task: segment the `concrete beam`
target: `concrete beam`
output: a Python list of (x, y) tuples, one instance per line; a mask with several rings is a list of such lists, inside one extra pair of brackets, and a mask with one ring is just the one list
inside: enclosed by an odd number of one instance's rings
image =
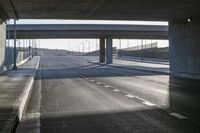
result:
[(193, 19), (191, 22), (187, 20), (189, 18), (178, 20), (172, 20), (169, 25), (169, 32), (170, 58), (170, 70), (172, 75), (180, 77), (196, 79), (200, 79), (200, 37), (199, 39), (200, 33), (200, 18), (199, 20), (197, 16), (197, 19)]
[(106, 64), (112, 64), (113, 62), (113, 47), (112, 49), (113, 45), (113, 41), (111, 37), (107, 37), (106, 40)]
[[(24, 39), (28, 38), (35, 39), (59, 38), (104, 38), (107, 36), (112, 36), (113, 38), (134, 39), (168, 39), (168, 26), (143, 25), (115, 25), (95, 24), (81, 24), (83, 25), (77, 24), (47, 24), (43, 25), (45, 24), (38, 25), (33, 24), (29, 25), (17, 25), (16, 30), (17, 28), (17, 38), (20, 39)], [(14, 26), (12, 25), (8, 25), (8, 29), (7, 29), (10, 33), (10, 37), (13, 38), (14, 36)]]
[(99, 61), (100, 63), (104, 63), (105, 61), (105, 38), (100, 38), (100, 48), (99, 57)]

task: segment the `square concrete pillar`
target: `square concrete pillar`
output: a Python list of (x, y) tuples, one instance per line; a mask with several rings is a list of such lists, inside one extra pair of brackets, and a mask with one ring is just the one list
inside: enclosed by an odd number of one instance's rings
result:
[(0, 21), (0, 73), (2, 73), (4, 68), (5, 53), (5, 49), (6, 39), (6, 24), (5, 23), (1, 23)]
[(100, 63), (104, 63), (105, 61), (105, 38), (100, 38), (100, 48), (99, 57), (99, 61)]
[(107, 37), (106, 40), (106, 64), (112, 64), (113, 62), (113, 47), (112, 49), (113, 45), (113, 42), (111, 37)]
[(170, 21), (169, 26), (169, 38), (170, 56), (170, 70), (172, 75), (180, 77), (191, 78), (196, 79), (200, 79), (200, 31), (200, 21), (199, 17), (198, 17), (190, 19), (193, 21), (188, 21), (188, 18), (178, 20), (174, 20)]

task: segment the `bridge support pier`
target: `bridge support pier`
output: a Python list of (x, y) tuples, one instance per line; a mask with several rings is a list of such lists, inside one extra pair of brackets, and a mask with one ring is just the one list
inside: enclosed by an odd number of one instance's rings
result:
[(100, 63), (104, 63), (105, 61), (105, 38), (100, 38), (100, 48), (99, 57), (99, 61)]
[(6, 41), (6, 25), (3, 21), (2, 23), (0, 19), (0, 75), (3, 71), (4, 67), (5, 53), (5, 49), (6, 45), (5, 47)]
[(170, 21), (169, 26), (169, 32), (170, 62), (170, 69), (171, 75), (180, 77), (196, 79), (200, 79), (200, 30), (200, 20), (197, 16), (196, 18), (189, 18), (178, 20), (174, 20)]
[(111, 37), (107, 37), (106, 40), (106, 64), (112, 64), (113, 62), (113, 50), (112, 45), (113, 47), (113, 42)]

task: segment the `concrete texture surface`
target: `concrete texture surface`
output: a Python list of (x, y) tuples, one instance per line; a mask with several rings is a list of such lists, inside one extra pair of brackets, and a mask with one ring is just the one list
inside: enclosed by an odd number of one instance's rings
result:
[(40, 57), (33, 57), (32, 60), (26, 63), (19, 67), (19, 69), (15, 71), (9, 71), (3, 74), (0, 78), (0, 127), (0, 132), (3, 133), (11, 133), (17, 123), (21, 119), (23, 112), (26, 107), (26, 103), (30, 94), (33, 83), (34, 78), (38, 65)]
[(125, 0), (127, 1), (121, 0), (85, 0), (87, 1), (79, 0), (59, 0), (55, 1), (49, 0), (33, 0), (29, 1), (25, 0), (19, 0), (11, 1), (15, 8), (16, 12), (16, 14), (13, 12), (11, 5), (8, 0), (0, 0), (0, 4), (2, 8), (7, 14), (11, 18), (16, 18), (16, 15), (17, 14), (20, 19), (83, 19), (114, 20), (165, 20), (181, 18), (186, 18), (192, 15), (197, 14), (200, 12), (199, 8), (200, 4), (199, 0), (191, 0), (193, 1), (185, 0), (178, 1), (176, 0), (167, 0), (163, 1), (157, 0)]
[(140, 62), (149, 63), (160, 64), (164, 64), (169, 65), (169, 60), (162, 59), (150, 58), (145, 58), (141, 59), (141, 57), (127, 56), (119, 56), (119, 55), (114, 58), (118, 59), (117, 58), (121, 60), (135, 61)]
[(4, 23), (2, 24), (0, 24), (0, 75), (3, 71), (4, 67), (5, 54), (5, 50), (6, 38), (6, 24)]
[[(6, 47), (5, 50), (6, 48), (5, 55), (4, 64), (4, 68), (5, 72), (7, 70), (9, 70), (13, 68), (14, 58), (14, 48), (12, 47)], [(17, 54), (16, 58), (17, 64), (17, 66), (19, 66), (25, 63), (29, 58), (29, 51), (17, 48), (16, 52)]]
[[(134, 70), (122, 69), (91, 63), (77, 56), (45, 56), (41, 58), (40, 70), (38, 71), (36, 81), (34, 85), (32, 94), (24, 117), (17, 130), (17, 133), (27, 133), (31, 132), (50, 133), (111, 133), (182, 133), (197, 133), (200, 131), (199, 127), (195, 122), (199, 123), (199, 106), (199, 83), (195, 88), (194, 83), (172, 78), (167, 75)], [(187, 87), (184, 83), (189, 83)]]
[(199, 29), (200, 31), (200, 19), (198, 18), (199, 19), (195, 19), (191, 22), (187, 22), (182, 20), (175, 20), (170, 22), (169, 29), (170, 39), (169, 37), (170, 55), (170, 71), (171, 71), (173, 75), (181, 77), (191, 78), (196, 79), (200, 79), (200, 46), (199, 44), (200, 40), (199, 35), (200, 37)]
[(113, 62), (113, 39), (111, 37), (107, 37), (106, 40), (106, 54), (105, 52), (106, 56), (106, 63), (108, 64), (112, 64)]
[[(200, 79), (199, 72), (200, 65), (199, 56), (198, 49), (199, 51), (198, 41), (199, 43), (199, 33), (197, 29), (199, 29), (200, 4), (199, 0), (167, 0), (163, 1), (159, 0), (126, 0), (128, 1), (120, 0), (89, 0), (85, 1), (75, 0), (60, 0), (56, 1), (44, 0), (34, 0), (30, 1), (24, 0), (17, 0), (13, 1), (9, 0), (0, 0), (0, 10), (1, 14), (0, 18), (5, 19), (13, 18), (22, 19), (82, 19), (86, 20), (88, 19), (92, 20), (96, 19), (101, 20), (150, 20), (154, 21), (159, 20), (170, 21), (170, 40), (171, 46), (170, 50), (171, 56), (171, 70), (175, 76), (191, 78), (196, 79)], [(188, 20), (193, 22), (187, 25)], [(51, 37), (55, 37), (54, 33)]]
[[(20, 39), (28, 39), (26, 38), (33, 39), (40, 39), (55, 38), (53, 39), (60, 38), (104, 38), (108, 36), (112, 36), (113, 38), (134, 39), (132, 38), (145, 39), (168, 39), (168, 26), (138, 25), (116, 25), (88, 24), (37, 24), (24, 24), (26, 25), (21, 24), (16, 26), (17, 32), (17, 38)], [(14, 26), (9, 24), (7, 30), (11, 31), (10, 32), (10, 37), (13, 38), (13, 34)]]

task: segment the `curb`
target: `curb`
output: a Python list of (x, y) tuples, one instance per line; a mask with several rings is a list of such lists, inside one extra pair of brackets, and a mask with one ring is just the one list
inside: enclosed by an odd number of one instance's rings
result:
[(26, 105), (30, 96), (31, 92), (35, 77), (37, 71), (39, 67), (40, 62), (40, 58), (39, 56), (39, 60), (36, 66), (36, 70), (35, 71), (32, 75), (28, 81), (25, 86), (25, 88), (21, 95), (17, 100), (19, 103), (19, 105), (16, 105), (19, 107), (15, 110), (17, 110), (17, 114), (15, 119), (12, 125), (11, 133), (15, 132), (16, 129), (18, 124), (22, 119), (23, 114), (26, 108)]
[(39, 67), (40, 59), (39, 57), (39, 60), (36, 66), (36, 70), (35, 71), (29, 80), (26, 84), (24, 91), (21, 95), (20, 99), (18, 100), (21, 101), (20, 105), (19, 106), (18, 113), (18, 117), (19, 121), (21, 121), (22, 115), (24, 111), (25, 107), (25, 106), (30, 95), (31, 90), (33, 85), (36, 73)]
[(30, 57), (27, 57), (27, 58), (21, 61), (17, 62), (17, 65), (18, 67), (22, 65), (28, 61), (29, 61)]

